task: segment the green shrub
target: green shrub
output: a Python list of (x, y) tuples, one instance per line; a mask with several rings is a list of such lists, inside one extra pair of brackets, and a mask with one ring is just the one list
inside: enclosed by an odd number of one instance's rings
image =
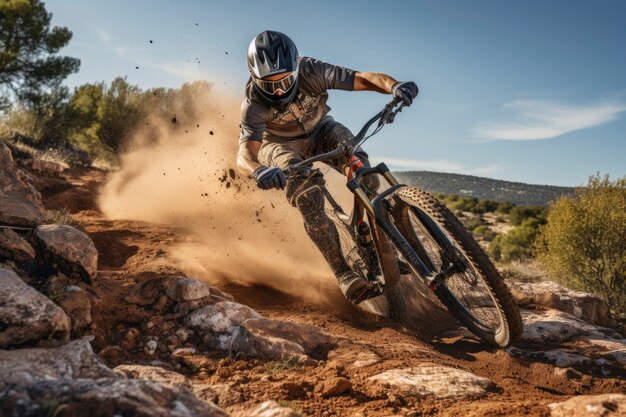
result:
[(589, 178), (587, 187), (577, 189), (576, 197), (560, 197), (550, 208), (547, 218), (547, 223), (542, 229), (535, 245), (538, 259), (552, 278), (574, 288), (599, 294), (607, 300), (613, 314), (619, 316), (626, 315), (626, 176), (611, 182), (608, 176), (602, 177), (598, 174)]
[(539, 223), (529, 221), (512, 229), (506, 233), (495, 236), (489, 247), (489, 254), (497, 261), (504, 263), (508, 263), (515, 260), (524, 260), (532, 257), (532, 249), (533, 243), (536, 237)]
[(473, 230), (473, 234), (479, 237), (488, 242), (491, 242), (497, 235), (497, 233), (491, 229), (488, 225), (480, 225)]

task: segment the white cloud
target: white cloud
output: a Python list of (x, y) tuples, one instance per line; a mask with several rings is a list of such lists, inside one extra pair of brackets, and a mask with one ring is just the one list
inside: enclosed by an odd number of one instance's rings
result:
[(474, 137), (496, 140), (540, 140), (553, 138), (577, 130), (594, 127), (609, 122), (618, 118), (620, 113), (626, 111), (626, 103), (620, 102), (604, 102), (577, 106), (548, 101), (532, 100), (520, 100), (505, 104), (504, 108), (513, 112), (512, 120), (479, 123), (472, 129)]
[(201, 69), (197, 64), (189, 62), (177, 62), (155, 63), (141, 62), (140, 65), (160, 70), (169, 74), (177, 77), (184, 81), (191, 81), (207, 79), (209, 78), (209, 74)]
[(452, 172), (465, 174), (484, 175), (490, 175), (496, 173), (501, 169), (501, 165), (497, 164), (480, 167), (469, 167), (453, 161), (445, 160), (428, 160), (408, 159), (389, 157), (373, 157), (371, 160), (372, 166), (384, 161), (392, 170), (422, 170), (440, 172)]
[(111, 34), (108, 32), (104, 30), (100, 29), (96, 29), (96, 31), (100, 38), (104, 43), (109, 43), (111, 39)]

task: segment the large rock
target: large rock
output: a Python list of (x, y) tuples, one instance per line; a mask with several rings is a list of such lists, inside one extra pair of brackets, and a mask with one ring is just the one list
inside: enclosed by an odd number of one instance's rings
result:
[(33, 288), (27, 285), (11, 270), (0, 267), (0, 348), (28, 343), (32, 343), (42, 340), (55, 339), (65, 342), (69, 339), (70, 320), (66, 314), (55, 304)]
[(47, 293), (50, 299), (58, 305), (70, 317), (72, 330), (75, 331), (83, 329), (92, 323), (91, 308), (91, 303), (87, 294), (83, 289), (76, 285), (72, 285), (70, 280), (62, 274), (51, 277), (47, 282)]
[(46, 212), (41, 201), (39, 194), (33, 187), (21, 180), (17, 172), (15, 163), (9, 149), (6, 145), (3, 140), (0, 140), (0, 224), (5, 224), (17, 226), (34, 227), (43, 222), (46, 216)]
[(188, 315), (185, 319), (185, 325), (190, 327), (202, 337), (205, 344), (210, 348), (251, 357), (258, 357), (273, 360), (285, 359), (294, 356), (305, 360), (310, 357), (316, 359), (325, 359), (328, 352), (337, 345), (338, 339), (322, 332), (318, 328), (307, 325), (270, 320), (263, 318), (255, 311), (244, 305), (228, 301), (222, 301), (217, 303), (201, 308)]
[(41, 380), (87, 378), (93, 379), (111, 377), (117, 377), (116, 373), (103, 364), (99, 358), (93, 351), (87, 337), (70, 342), (65, 345), (55, 348), (39, 348), (4, 350), (0, 350), (0, 373), (2, 377), (0, 381), (0, 387), (10, 384), (15, 384), (25, 386)]
[[(220, 349), (229, 348), (236, 352), (245, 356), (276, 360), (287, 359), (294, 356), (299, 357), (303, 360), (307, 360), (307, 357), (319, 360), (326, 359), (328, 352), (337, 346), (338, 339), (325, 333), (313, 326), (295, 323), (278, 321), (262, 318), (257, 319), (250, 319), (246, 321), (234, 331), (230, 345), (225, 345), (220, 339), (219, 344)], [(205, 338), (205, 343), (211, 338)]]
[(599, 395), (589, 395), (577, 396), (563, 402), (557, 403), (552, 403), (548, 405), (551, 411), (550, 417), (616, 417), (626, 415), (626, 395), (622, 394), (601, 394)]
[(6, 259), (11, 260), (19, 264), (26, 264), (34, 261), (35, 257), (35, 252), (31, 245), (19, 236), (19, 235), (9, 228), (5, 227), (0, 227), (0, 259)]
[(0, 415), (32, 417), (46, 415), (81, 416), (112, 416), (159, 417), (226, 417), (227, 413), (210, 403), (202, 402), (186, 389), (176, 388), (150, 381), (114, 378), (102, 378), (100, 379), (67, 379), (40, 381), (28, 386), (12, 384), (0, 390)]
[(558, 344), (582, 336), (594, 338), (603, 339), (607, 337), (620, 337), (613, 329), (595, 326), (577, 318), (573, 315), (556, 310), (534, 311), (521, 310), (524, 326), (522, 337), (524, 341), (544, 344), (547, 343)]
[(181, 302), (197, 300), (211, 295), (211, 287), (203, 282), (190, 278), (180, 277), (177, 279), (173, 280), (167, 288), (166, 293), (171, 300), (175, 302)]
[(473, 399), (485, 396), (488, 390), (495, 387), (494, 383), (489, 379), (477, 376), (471, 373), (454, 368), (432, 364), (422, 364), (416, 367), (400, 369), (393, 369), (368, 378), (385, 386), (395, 388), (401, 396), (418, 398), (433, 397), (440, 399)]
[(240, 325), (245, 321), (251, 318), (260, 318), (261, 316), (254, 310), (244, 305), (238, 303), (227, 301), (223, 301), (214, 304), (206, 306), (194, 311), (185, 318), (185, 324), (201, 334), (228, 332), (232, 328)]
[(55, 271), (61, 272), (69, 276), (77, 276), (89, 283), (95, 277), (97, 270), (98, 252), (92, 240), (84, 233), (72, 226), (66, 225), (51, 224), (37, 227), (33, 235), (33, 239), (42, 263), (47, 267)]
[(593, 324), (606, 325), (609, 319), (609, 308), (607, 302), (597, 295), (571, 290), (551, 281), (536, 283), (528, 283), (510, 282), (509, 285), (510, 290), (518, 305), (523, 306), (532, 304), (542, 306), (549, 309), (556, 309), (570, 314), (576, 317)]

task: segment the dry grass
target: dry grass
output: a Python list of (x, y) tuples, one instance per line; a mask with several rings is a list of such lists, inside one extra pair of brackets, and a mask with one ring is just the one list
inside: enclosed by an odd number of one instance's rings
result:
[(539, 264), (539, 263), (533, 260), (529, 260), (525, 261), (514, 261), (508, 264), (499, 266), (499, 271), (504, 279), (519, 282), (540, 282), (545, 281), (548, 279), (546, 274)]

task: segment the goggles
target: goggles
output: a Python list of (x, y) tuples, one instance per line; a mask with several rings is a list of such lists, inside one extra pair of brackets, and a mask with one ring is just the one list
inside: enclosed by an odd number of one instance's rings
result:
[(297, 69), (287, 76), (275, 81), (271, 81), (262, 79), (258, 79), (253, 77), (254, 81), (259, 88), (266, 93), (272, 95), (276, 94), (279, 90), (280, 92), (285, 93), (295, 84), (297, 77)]

